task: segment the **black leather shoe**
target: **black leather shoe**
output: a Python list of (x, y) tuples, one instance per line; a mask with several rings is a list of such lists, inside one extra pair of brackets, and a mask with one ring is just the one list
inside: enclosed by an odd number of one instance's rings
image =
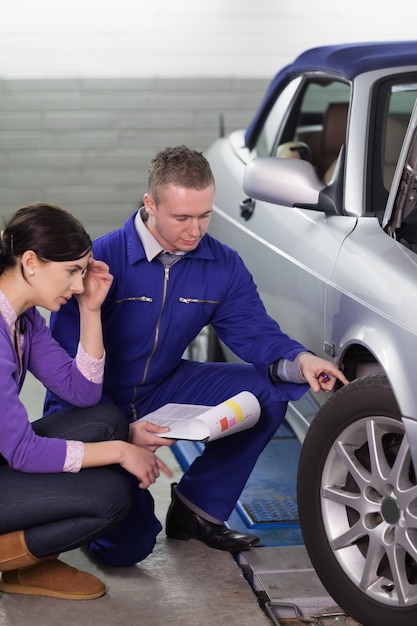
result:
[(201, 541), (211, 548), (225, 551), (236, 552), (248, 549), (253, 546), (259, 543), (260, 539), (253, 535), (241, 533), (230, 529), (224, 524), (219, 524), (213, 523), (203, 518), (188, 508), (179, 498), (175, 489), (176, 483), (171, 484), (171, 494), (172, 500), (167, 513), (166, 522), (166, 533), (168, 537), (176, 539), (186, 540), (193, 538)]

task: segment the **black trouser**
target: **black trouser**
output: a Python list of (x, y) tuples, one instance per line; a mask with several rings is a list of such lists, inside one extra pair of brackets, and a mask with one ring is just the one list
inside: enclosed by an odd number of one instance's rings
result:
[[(119, 466), (112, 466), (84, 469), (77, 473), (26, 473), (15, 470), (4, 464), (0, 468), (0, 534), (21, 530), (25, 530), (25, 539), (29, 550), (36, 558), (70, 550), (85, 544), (113, 529), (129, 512), (131, 505), (131, 489), (128, 477)], [(78, 440), (86, 442), (116, 440), (128, 440), (128, 425), (124, 414), (112, 404), (103, 403), (90, 408), (82, 409), (73, 408), (54, 413), (33, 423), (34, 432), (42, 436)]]

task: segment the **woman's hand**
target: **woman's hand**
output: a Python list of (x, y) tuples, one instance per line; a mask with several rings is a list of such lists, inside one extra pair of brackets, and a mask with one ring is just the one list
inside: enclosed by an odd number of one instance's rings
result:
[(89, 442), (84, 444), (84, 455), (82, 468), (107, 466), (115, 464), (118, 464), (138, 479), (139, 487), (146, 490), (150, 485), (154, 483), (159, 476), (161, 471), (171, 478), (173, 474), (167, 465), (152, 452), (144, 448), (133, 445), (125, 441), (119, 440), (111, 440), (113, 441)]
[(298, 362), (300, 370), (314, 392), (318, 392), (322, 390), (328, 393), (332, 390), (336, 382), (336, 379), (340, 380), (343, 384), (349, 384), (348, 380), (337, 366), (329, 361), (316, 356), (310, 353), (301, 353)]
[(77, 295), (80, 314), (80, 343), (85, 352), (94, 358), (101, 359), (104, 352), (101, 318), (101, 306), (108, 292), (113, 280), (113, 276), (109, 273), (109, 266), (105, 263), (101, 261), (96, 261), (91, 254), (89, 259), (84, 278), (84, 292)]
[(95, 312), (99, 311), (102, 304), (108, 292), (113, 281), (113, 277), (110, 273), (108, 265), (102, 261), (95, 260), (91, 254), (84, 277), (84, 293), (76, 295), (80, 306), (85, 307), (88, 311)]
[(154, 483), (159, 476), (161, 471), (166, 474), (169, 478), (173, 478), (173, 474), (169, 467), (150, 450), (127, 443), (121, 463), (121, 466), (137, 478), (141, 489), (147, 489), (150, 485)]
[(176, 441), (174, 439), (162, 438), (155, 435), (169, 432), (169, 427), (163, 427), (144, 420), (140, 420), (130, 425), (130, 430), (129, 439), (130, 443), (148, 450), (154, 453), (161, 445), (170, 446)]

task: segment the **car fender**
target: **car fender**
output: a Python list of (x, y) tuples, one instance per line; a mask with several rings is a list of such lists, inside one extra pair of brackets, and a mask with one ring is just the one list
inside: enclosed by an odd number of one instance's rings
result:
[(342, 368), (347, 359), (360, 352), (362, 356), (365, 349), (375, 360), (374, 371), (380, 370), (385, 372), (392, 388), (402, 415), (417, 421), (417, 386), (415, 378), (415, 369), (410, 366), (406, 359), (401, 357), (410, 349), (410, 341), (413, 340), (414, 349), (417, 353), (417, 335), (410, 335), (409, 331), (399, 327), (395, 328), (391, 325), (387, 325), (382, 317), (378, 326), (374, 317), (371, 324), (357, 323), (352, 324), (345, 331), (336, 348), (336, 361)]

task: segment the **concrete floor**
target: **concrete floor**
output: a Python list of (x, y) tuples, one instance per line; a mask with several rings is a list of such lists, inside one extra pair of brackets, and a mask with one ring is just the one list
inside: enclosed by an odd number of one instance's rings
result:
[[(271, 620), (260, 607), (255, 593), (244, 577), (241, 569), (231, 554), (214, 550), (195, 540), (184, 541), (168, 540), (162, 530), (153, 554), (140, 564), (129, 568), (110, 568), (94, 561), (87, 553), (80, 549), (67, 553), (61, 557), (70, 564), (99, 576), (107, 584), (107, 594), (101, 598), (90, 601), (71, 601), (0, 593), (0, 626), (22, 626), (30, 623), (45, 626), (92, 624), (125, 626), (137, 623), (146, 626), (180, 625), (185, 626), (206, 626), (215, 624), (233, 626), (271, 626)], [(28, 409), (31, 419), (35, 419), (42, 413), (43, 389), (29, 376), (22, 392), (22, 399)], [(158, 516), (163, 524), (170, 499), (170, 480), (163, 475), (152, 487)], [(174, 472), (177, 481), (182, 472), (170, 449), (162, 448), (160, 455)]]

